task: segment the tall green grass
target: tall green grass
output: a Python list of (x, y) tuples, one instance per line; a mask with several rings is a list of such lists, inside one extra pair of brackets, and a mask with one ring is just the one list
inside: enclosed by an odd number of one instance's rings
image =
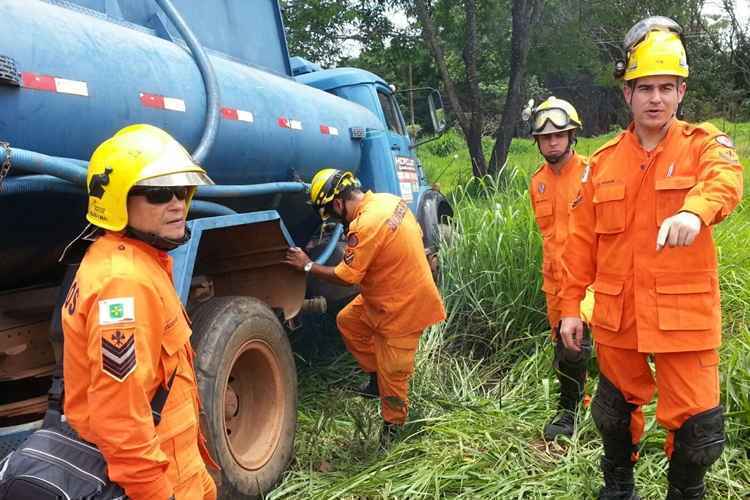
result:
[[(555, 411), (557, 390), (551, 368), (552, 349), (547, 336), (539, 273), (541, 246), (525, 188), (540, 159), (531, 140), (515, 140), (507, 166), (510, 177), (501, 190), (486, 182), (471, 181), (468, 157), (463, 145), (435, 143), (420, 154), (431, 179), (438, 181), (454, 202), (455, 224), (448, 246), (441, 254), (442, 286), (449, 318), (424, 334), (412, 383), (410, 419), (400, 440), (386, 452), (377, 451), (380, 420), (377, 402), (361, 400), (348, 389), (362, 378), (347, 352), (325, 360), (307, 358), (299, 360), (300, 399), (295, 461), (270, 498), (361, 499), (448, 498), (569, 499), (594, 498), (601, 481), (598, 466), (601, 444), (587, 409), (581, 412), (579, 432), (573, 440), (550, 445), (541, 440), (543, 424)], [(734, 215), (717, 227), (715, 234), (719, 253), (725, 337), (721, 352), (722, 402), (727, 410), (728, 447), (708, 476), (709, 498), (735, 499), (750, 498), (750, 334), (748, 313), (750, 300), (750, 209), (745, 201)], [(654, 422), (655, 405), (646, 406), (647, 430), (637, 471), (638, 488), (644, 499), (665, 498), (667, 462), (661, 449), (665, 434)], [(750, 123), (723, 127), (734, 136), (746, 166), (750, 155)], [(589, 155), (607, 138), (581, 139), (577, 150)], [(341, 344), (336, 335), (318, 341)], [(439, 141), (451, 141), (450, 134)]]

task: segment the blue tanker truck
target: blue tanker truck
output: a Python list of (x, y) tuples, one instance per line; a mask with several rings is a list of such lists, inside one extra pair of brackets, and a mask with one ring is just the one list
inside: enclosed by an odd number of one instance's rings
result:
[[(289, 245), (304, 247), (319, 261), (334, 265), (342, 257), (342, 227), (324, 225), (307, 203), (307, 183), (320, 168), (330, 167), (353, 170), (367, 189), (403, 196), (422, 224), (426, 251), (435, 250), (438, 225), (452, 214), (442, 194), (428, 187), (392, 87), (371, 72), (351, 68), (323, 69), (300, 58), (289, 58), (280, 8), (276, 0), (0, 0), (0, 169), (0, 460), (40, 425), (59, 348), (53, 326), (66, 269), (57, 261), (66, 244), (82, 231), (86, 204), (85, 171), (88, 158), (99, 143), (127, 124), (150, 123), (167, 130), (189, 149), (218, 185), (201, 187), (190, 211), (191, 241), (173, 252), (175, 284), (193, 323), (196, 366), (204, 411), (203, 423), (212, 453), (223, 468), (219, 480), (222, 498), (260, 495), (272, 488), (292, 458), (296, 419), (296, 371), (287, 333), (298, 326), (301, 313), (324, 313), (327, 305), (348, 300), (357, 291), (316, 282), (280, 263)], [(437, 134), (442, 129), (439, 93), (424, 93), (426, 124)]]

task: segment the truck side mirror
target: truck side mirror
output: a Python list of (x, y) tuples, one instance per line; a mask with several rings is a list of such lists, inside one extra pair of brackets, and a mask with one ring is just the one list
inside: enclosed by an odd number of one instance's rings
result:
[(435, 134), (439, 134), (445, 130), (446, 126), (445, 112), (441, 95), (438, 90), (433, 90), (428, 96), (428, 104), (433, 132)]

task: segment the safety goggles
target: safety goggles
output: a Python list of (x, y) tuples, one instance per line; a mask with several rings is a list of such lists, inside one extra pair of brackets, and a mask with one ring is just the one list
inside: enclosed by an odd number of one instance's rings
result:
[(551, 122), (554, 127), (561, 130), (570, 126), (571, 122), (570, 117), (566, 111), (560, 108), (548, 108), (535, 112), (532, 117), (531, 127), (533, 133), (538, 133), (544, 130), (547, 122)]
[(661, 16), (654, 16), (642, 20), (632, 27), (625, 36), (623, 46), (626, 52), (631, 50), (645, 39), (649, 32), (655, 30), (670, 31), (682, 37), (682, 29), (680, 25), (673, 20), (669, 18)]
[(130, 190), (129, 195), (135, 195), (144, 196), (149, 203), (156, 205), (169, 203), (174, 197), (181, 201), (186, 199), (192, 187), (184, 186), (156, 187), (150, 186), (135, 186)]

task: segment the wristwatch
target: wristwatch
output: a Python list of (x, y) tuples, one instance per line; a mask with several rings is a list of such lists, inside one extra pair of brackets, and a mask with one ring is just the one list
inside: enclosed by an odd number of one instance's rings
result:
[(305, 273), (309, 273), (311, 270), (314, 263), (312, 262), (314, 261), (311, 261), (306, 264), (305, 265), (303, 269)]

